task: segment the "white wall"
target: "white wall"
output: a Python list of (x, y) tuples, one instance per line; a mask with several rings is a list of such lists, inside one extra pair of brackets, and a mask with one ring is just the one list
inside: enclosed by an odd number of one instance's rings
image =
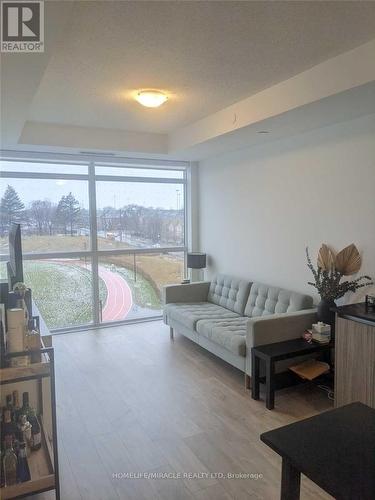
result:
[[(242, 150), (202, 162), (199, 168), (200, 250), (207, 252), (209, 258), (208, 277), (217, 271), (313, 294), (315, 289), (307, 284), (311, 277), (306, 265), (305, 248), (308, 245), (314, 262), (321, 243), (325, 242), (338, 250), (353, 242), (363, 254), (361, 274), (367, 273), (375, 278), (375, 115), (369, 115), (362, 118), (320, 129), (261, 147)], [(358, 300), (367, 292), (360, 292), (356, 296), (346, 297), (346, 302)]]

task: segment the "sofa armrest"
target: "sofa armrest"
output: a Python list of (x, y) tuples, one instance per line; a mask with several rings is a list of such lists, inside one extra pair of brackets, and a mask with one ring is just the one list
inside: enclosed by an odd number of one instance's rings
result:
[(185, 302), (183, 303), (198, 302), (205, 302), (207, 301), (210, 282), (196, 282), (192, 283), (171, 285), (163, 286), (163, 304), (174, 303), (178, 303)]
[(317, 321), (316, 309), (308, 309), (290, 313), (278, 314), (249, 319), (247, 326), (246, 344), (248, 352), (255, 346), (280, 342), (300, 338), (302, 334), (307, 328), (311, 328), (312, 324)]

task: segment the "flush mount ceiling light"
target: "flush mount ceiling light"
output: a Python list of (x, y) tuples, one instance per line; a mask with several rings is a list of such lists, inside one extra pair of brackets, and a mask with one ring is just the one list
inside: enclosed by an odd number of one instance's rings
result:
[(135, 97), (135, 98), (140, 104), (146, 107), (156, 108), (162, 105), (168, 99), (167, 95), (160, 91), (156, 90), (140, 90)]

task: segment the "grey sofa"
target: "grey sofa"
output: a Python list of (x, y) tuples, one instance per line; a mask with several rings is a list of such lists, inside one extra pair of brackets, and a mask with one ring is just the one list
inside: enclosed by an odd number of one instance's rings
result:
[[(251, 350), (253, 346), (277, 342), (297, 338), (316, 321), (316, 312), (313, 308), (313, 301), (310, 296), (259, 283), (252, 283), (219, 273), (211, 282), (201, 282), (166, 286), (163, 291), (164, 307), (164, 322), (169, 326), (172, 339), (174, 329), (245, 373), (245, 387), (250, 388), (251, 362)], [(283, 361), (276, 368), (277, 372), (285, 370), (287, 365)]]

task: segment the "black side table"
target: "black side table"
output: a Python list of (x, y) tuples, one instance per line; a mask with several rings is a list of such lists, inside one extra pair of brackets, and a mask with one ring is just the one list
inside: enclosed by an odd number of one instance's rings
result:
[(328, 352), (332, 346), (331, 344), (320, 344), (312, 342), (310, 343), (301, 338), (292, 340), (258, 346), (252, 348), (252, 399), (259, 400), (260, 370), (260, 360), (265, 361), (266, 375), (266, 407), (270, 410), (274, 408), (275, 378), (275, 363), (278, 361), (292, 358), (311, 353), (320, 352)]
[(298, 500), (300, 496), (300, 478), (301, 472), (337, 500), (375, 500), (375, 410), (361, 403), (353, 403), (295, 423), (264, 433), (260, 436), (261, 440), (282, 457), (281, 500)]

